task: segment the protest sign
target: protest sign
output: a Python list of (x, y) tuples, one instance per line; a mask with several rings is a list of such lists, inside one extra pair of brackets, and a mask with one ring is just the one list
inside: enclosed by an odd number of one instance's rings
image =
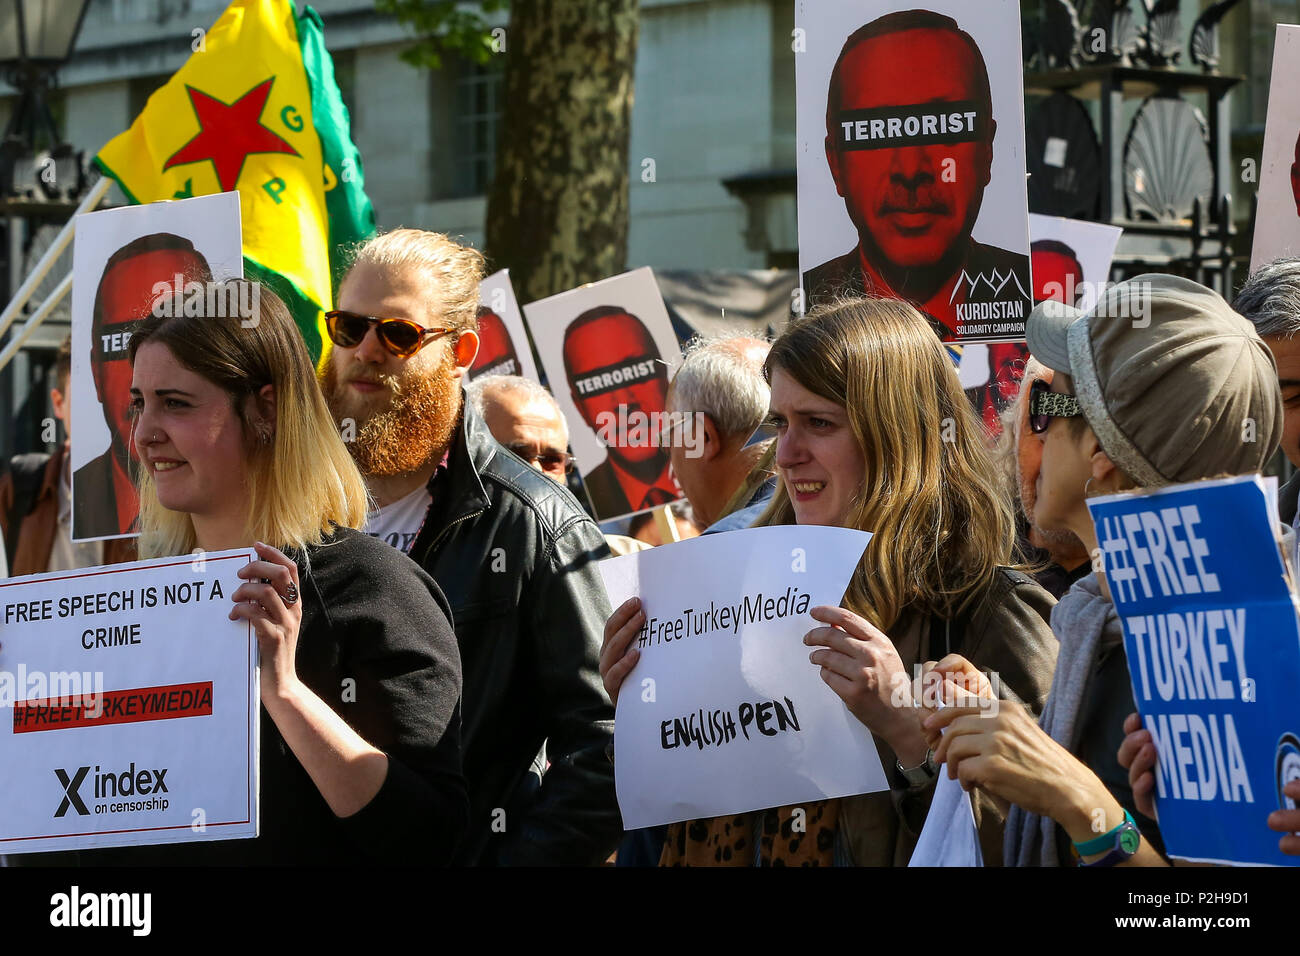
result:
[(213, 308), (255, 309), (255, 302), (236, 303), (217, 296), (207, 283), (243, 276), (239, 195), (231, 192), (172, 202), (160, 202), (78, 215), (75, 228), (71, 317), (71, 431), (77, 435), (71, 447), (73, 521), (72, 538), (81, 541), (133, 535), (139, 500), (130, 474), (134, 458), (129, 411), (131, 368), (126, 352), (132, 331), (156, 306), (163, 308), (179, 302), (192, 308)]
[(708, 535), (598, 563), (612, 607), (635, 595), (640, 597), (647, 622), (634, 642), (641, 656), (619, 693), (615, 722), (616, 790), (626, 829), (889, 789), (872, 736), (822, 679), (802, 637), (819, 625), (807, 612), (816, 605), (838, 605), (871, 536), (864, 532), (831, 527), (779, 526)]
[[(1032, 297), (1035, 304), (1050, 298), (1081, 309), (1090, 309), (1108, 283), (1111, 263), (1122, 230), (1116, 227), (1078, 220), (1030, 214)], [(961, 386), (968, 390), (990, 433), (996, 434), (1001, 428), (999, 416), (1015, 400), (1029, 353), (1027, 346), (1018, 342), (990, 345), (969, 345), (964, 348), (960, 363)]]
[(571, 447), (598, 518), (604, 520), (666, 504), (682, 496), (669, 470), (669, 440), (679, 440), (689, 444), (703, 437), (690, 419), (686, 427), (672, 430), (665, 406), (670, 375), (682, 356), (651, 268), (642, 268), (526, 305), (523, 311), (552, 391), (568, 423)]
[(1123, 229), (1109, 225), (1065, 218), (1031, 214), (1029, 218), (1033, 288), (1032, 293), (1035, 304), (1052, 299), (1086, 311), (1095, 306), (1101, 292), (1109, 285), (1112, 260)]
[(796, 5), (796, 75), (799, 248), (805, 295), (812, 306), (838, 294), (895, 295), (911, 302), (941, 325), (945, 341), (1021, 341), (1031, 301), (1019, 5), (1012, 0), (989, 0), (975, 7), (965, 0), (932, 0), (921, 10), (908, 0), (799, 0)]
[(1262, 484), (1256, 475), (1167, 487), (1157, 491), (1101, 497), (1088, 502), (1105, 560), (1106, 578), (1122, 624), (1134, 701), (1157, 747), (1156, 802), (1161, 834), (1170, 855), (1184, 859), (1223, 863), (1297, 865), (1300, 859), (1280, 853), (1277, 834), (1265, 826), (1269, 812), (1291, 802), (1281, 793), (1286, 780), (1300, 778), (1300, 715), (1294, 692), (1300, 684), (1300, 627)]
[(488, 375), (516, 375), (540, 381), (519, 308), (507, 270), (500, 270), (480, 282), (480, 304), (478, 318), (479, 350), (468, 374), (469, 380)]
[(1259, 181), (1255, 230), (1251, 258), (1251, 271), (1277, 258), (1300, 256), (1300, 26), (1279, 24), (1277, 28)]
[(0, 582), (0, 763), (0, 853), (11, 853), (256, 837), (258, 822), (258, 644), (249, 622), (228, 620), (238, 570), (257, 557), (250, 551), (229, 551), (30, 576)]

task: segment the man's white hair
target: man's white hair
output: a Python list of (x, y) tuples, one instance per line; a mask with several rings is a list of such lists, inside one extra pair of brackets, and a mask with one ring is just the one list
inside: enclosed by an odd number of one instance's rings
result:
[(729, 333), (710, 336), (698, 336), (686, 345), (684, 359), (671, 382), (667, 405), (674, 412), (702, 412), (708, 414), (725, 440), (746, 439), (753, 433), (768, 412), (770, 401), (770, 389), (763, 373), (763, 364), (771, 344), (748, 333)]
[(542, 402), (553, 408), (562, 425), (564, 441), (567, 446), (568, 439), (568, 425), (557, 402), (549, 391), (534, 380), (518, 375), (493, 374), (476, 378), (465, 387), (466, 397), (481, 417), (485, 417), (489, 405), (507, 393), (519, 394), (529, 400)]

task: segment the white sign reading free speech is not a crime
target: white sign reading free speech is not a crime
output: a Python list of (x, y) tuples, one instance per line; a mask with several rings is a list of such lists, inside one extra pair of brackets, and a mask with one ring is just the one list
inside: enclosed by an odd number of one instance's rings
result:
[(249, 551), (230, 551), (31, 576), (0, 582), (0, 797), (0, 854), (252, 837), (257, 835), (257, 752), (259, 708), (256, 639), (248, 622), (228, 620), (239, 569), (256, 557)]
[(599, 565), (613, 607), (633, 596), (640, 596), (647, 623), (634, 642), (642, 655), (620, 690), (615, 723), (616, 789), (625, 827), (629, 829), (882, 790), (889, 787), (871, 734), (823, 681), (802, 637), (819, 624), (807, 612), (816, 605), (838, 605), (871, 536), (867, 533), (830, 527), (780, 526), (708, 535), (606, 561)]

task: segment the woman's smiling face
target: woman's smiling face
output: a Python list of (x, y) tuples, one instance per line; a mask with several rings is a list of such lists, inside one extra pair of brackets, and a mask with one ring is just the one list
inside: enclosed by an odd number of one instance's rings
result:
[(845, 526), (854, 503), (861, 492), (865, 476), (865, 455), (850, 427), (846, 408), (807, 390), (778, 365), (771, 374), (771, 421), (777, 432), (776, 464), (793, 506), (797, 523), (803, 525)]
[(134, 437), (142, 463), (154, 481), (160, 503), (169, 510), (212, 517), (238, 514), (247, 509), (246, 478), (248, 461), (244, 428), (232, 405), (230, 395), (220, 387), (181, 365), (162, 343), (144, 343), (136, 353), (131, 386), (131, 408), (135, 418)]

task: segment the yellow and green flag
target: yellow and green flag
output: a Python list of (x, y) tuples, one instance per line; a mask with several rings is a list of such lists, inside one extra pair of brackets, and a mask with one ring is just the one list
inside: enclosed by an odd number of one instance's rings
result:
[(296, 16), (292, 0), (235, 0), (215, 23), (183, 67), (151, 97), (130, 128), (109, 142), (95, 158), (102, 172), (116, 180), (132, 203), (142, 203), (238, 190), (240, 194), (245, 276), (264, 282), (286, 301), (315, 360), (319, 358), (324, 340), (323, 312), (332, 308), (332, 286), (342, 266), (341, 253), (346, 246), (375, 234), (373, 209), (365, 194), (360, 154), (351, 140), (349, 117), (337, 87), (319, 16), (309, 7)]

